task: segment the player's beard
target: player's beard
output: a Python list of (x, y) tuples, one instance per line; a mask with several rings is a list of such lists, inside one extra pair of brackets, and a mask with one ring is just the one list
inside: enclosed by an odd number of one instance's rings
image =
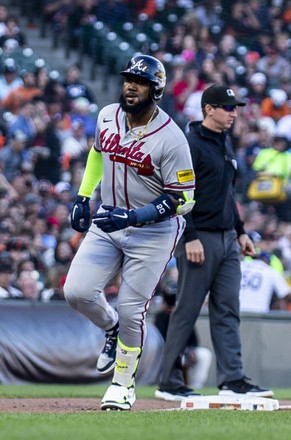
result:
[(153, 101), (151, 97), (150, 96), (145, 100), (133, 105), (128, 105), (123, 95), (124, 94), (120, 94), (119, 102), (123, 111), (127, 113), (134, 114), (138, 114), (143, 112), (153, 105)]

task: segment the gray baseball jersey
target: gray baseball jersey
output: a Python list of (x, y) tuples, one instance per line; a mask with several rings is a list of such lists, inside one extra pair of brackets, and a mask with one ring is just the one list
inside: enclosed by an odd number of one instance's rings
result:
[[(102, 203), (129, 209), (135, 209), (149, 203), (165, 191), (174, 190), (189, 190), (194, 188), (194, 180), (191, 158), (187, 141), (182, 131), (164, 111), (160, 108), (157, 116), (150, 124), (144, 137), (137, 141), (130, 131), (126, 131), (126, 125), (125, 114), (118, 104), (111, 104), (102, 109), (98, 117), (95, 144), (96, 151), (102, 151), (103, 161), (103, 176), (101, 186)], [(144, 127), (137, 127), (132, 130), (136, 135)]]

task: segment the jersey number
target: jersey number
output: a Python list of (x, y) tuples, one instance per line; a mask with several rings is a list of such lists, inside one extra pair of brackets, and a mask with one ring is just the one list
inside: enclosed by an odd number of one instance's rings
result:
[(254, 290), (258, 290), (261, 286), (262, 282), (262, 275), (258, 273), (256, 274), (252, 273), (245, 273), (242, 275), (241, 284), (241, 288), (249, 288)]

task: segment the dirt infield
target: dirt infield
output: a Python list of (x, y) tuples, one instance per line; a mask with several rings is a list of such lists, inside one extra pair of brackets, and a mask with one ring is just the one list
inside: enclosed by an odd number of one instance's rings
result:
[[(0, 412), (32, 412), (55, 413), (93, 412), (100, 411), (100, 399), (90, 398), (0, 398)], [(135, 411), (139, 411), (158, 410), (176, 408), (180, 408), (180, 402), (170, 402), (154, 399), (140, 399), (135, 402), (133, 409)]]
[[(90, 398), (0, 398), (0, 412), (13, 413), (32, 413), (36, 412), (43, 413), (64, 413), (87, 412), (93, 412), (100, 411), (100, 399)], [(150, 411), (172, 409), (176, 409), (180, 408), (180, 402), (170, 402), (154, 399), (140, 399), (135, 402), (133, 409), (133, 411)], [(280, 410), (291, 410), (291, 401), (280, 401)]]

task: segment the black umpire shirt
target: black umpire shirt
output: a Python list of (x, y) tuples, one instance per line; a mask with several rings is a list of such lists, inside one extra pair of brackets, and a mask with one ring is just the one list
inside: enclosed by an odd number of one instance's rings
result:
[(203, 126), (201, 122), (193, 122), (189, 124), (189, 130), (187, 137), (191, 152), (192, 160), (196, 178), (196, 182), (195, 197), (196, 203), (192, 211), (185, 216), (187, 223), (184, 235), (186, 241), (197, 239), (196, 230), (222, 231), (227, 230), (236, 229), (238, 236), (245, 233), (243, 223), (240, 219), (235, 199), (235, 192), (234, 188), (236, 175), (237, 164), (230, 139), (226, 132), (217, 133)]

